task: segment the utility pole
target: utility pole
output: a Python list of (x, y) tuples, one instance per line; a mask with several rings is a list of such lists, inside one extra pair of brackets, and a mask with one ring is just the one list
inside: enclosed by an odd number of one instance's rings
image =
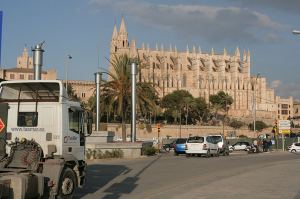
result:
[(254, 117), (253, 125), (254, 133), (256, 133), (256, 91), (257, 87), (256, 83), (257, 85), (257, 80), (260, 75), (260, 74), (259, 72), (256, 76), (253, 86), (254, 90), (253, 95), (253, 116), (254, 114), (253, 119)]

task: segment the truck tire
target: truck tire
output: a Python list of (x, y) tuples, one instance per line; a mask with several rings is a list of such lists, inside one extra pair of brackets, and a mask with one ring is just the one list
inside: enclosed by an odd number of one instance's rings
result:
[(76, 178), (75, 174), (73, 170), (69, 168), (65, 168), (62, 173), (62, 175), (60, 179), (59, 187), (59, 191), (57, 197), (59, 199), (69, 199), (73, 198), (74, 191), (75, 191), (77, 183), (76, 182)]

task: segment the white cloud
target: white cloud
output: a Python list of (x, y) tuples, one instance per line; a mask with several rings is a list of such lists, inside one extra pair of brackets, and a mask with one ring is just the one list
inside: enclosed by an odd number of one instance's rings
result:
[[(300, 99), (300, 85), (295, 83), (281, 83), (277, 86), (279, 87), (274, 87), (276, 92), (276, 95), (283, 97), (286, 97), (284, 98), (291, 96), (295, 99)], [(279, 81), (280, 82), (279, 80), (275, 80), (275, 81)], [(273, 80), (272, 84), (274, 82)]]
[(196, 38), (201, 37), (212, 42), (233, 42), (240, 43), (244, 41), (259, 42), (272, 42), (280, 40), (278, 33), (285, 27), (281, 24), (273, 20), (268, 16), (259, 12), (237, 7), (230, 7), (210, 6), (198, 4), (194, 5), (180, 4), (173, 5), (163, 4), (152, 4), (144, 1), (130, 0), (124, 0), (120, 1), (114, 0), (91, 0), (90, 3), (97, 6), (102, 7), (108, 6), (115, 10), (128, 16), (132, 16), (136, 20), (149, 26), (163, 28), (167, 29), (172, 31), (180, 36), (187, 36)]

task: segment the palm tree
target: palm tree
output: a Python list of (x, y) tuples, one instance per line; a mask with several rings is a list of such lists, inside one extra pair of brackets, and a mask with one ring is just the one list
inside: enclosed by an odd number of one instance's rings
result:
[[(126, 127), (125, 123), (126, 121), (126, 117), (130, 111), (129, 109), (131, 105), (131, 87), (130, 64), (130, 58), (125, 54), (119, 56), (115, 56), (113, 60), (109, 60), (114, 70), (109, 72), (110, 77), (108, 81), (102, 85), (102, 92), (105, 100), (110, 102), (109, 107), (114, 111), (121, 117), (122, 125), (122, 140), (126, 142)], [(149, 83), (145, 83), (139, 82), (136, 87), (137, 87), (137, 105), (138, 109), (143, 116), (147, 110), (155, 108), (155, 101), (153, 101), (153, 95), (157, 94), (154, 88)]]

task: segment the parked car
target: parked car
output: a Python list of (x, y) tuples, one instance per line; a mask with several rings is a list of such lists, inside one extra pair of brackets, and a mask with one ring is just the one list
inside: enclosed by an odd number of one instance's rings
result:
[(288, 148), (288, 151), (293, 153), (296, 152), (300, 152), (300, 143), (298, 142), (294, 143)]
[(176, 155), (180, 154), (184, 154), (185, 152), (185, 146), (187, 139), (188, 138), (178, 138), (174, 143), (174, 154)]
[(186, 145), (185, 152), (187, 157), (191, 156), (192, 155), (199, 155), (197, 156), (205, 155), (208, 159), (212, 155), (218, 156), (219, 155), (219, 151), (217, 143), (213, 140), (212, 136), (194, 136), (188, 138), (185, 147)]
[(229, 145), (229, 150), (233, 150), (231, 151), (236, 150), (247, 150), (247, 147), (250, 146), (249, 142), (244, 142), (246, 141), (242, 142), (238, 142), (230, 146)]
[(225, 156), (225, 155), (229, 155), (229, 149), (228, 145), (224, 139), (222, 135), (211, 135), (211, 136), (215, 143), (216, 142), (217, 144), (219, 149), (219, 153)]

